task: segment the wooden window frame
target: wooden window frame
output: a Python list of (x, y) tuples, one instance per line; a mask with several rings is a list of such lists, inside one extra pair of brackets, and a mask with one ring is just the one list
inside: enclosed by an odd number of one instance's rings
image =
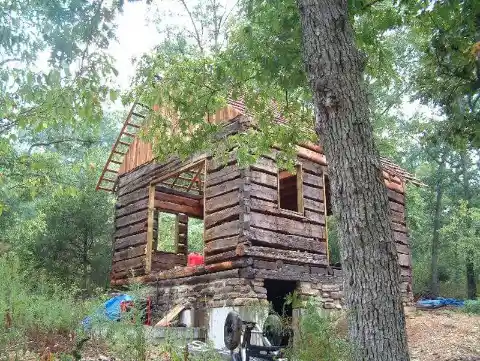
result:
[(305, 214), (304, 203), (303, 180), (303, 166), (298, 162), (295, 166), (296, 185), (297, 191), (297, 211), (286, 209), (281, 207), (280, 186), (280, 172), (283, 170), (278, 169), (277, 174), (277, 188), (278, 208), (280, 212), (292, 214), (301, 215), (303, 218)]
[[(155, 189), (156, 185), (171, 177), (198, 166), (203, 163), (203, 170), (206, 176), (206, 163), (207, 157), (204, 155), (199, 156), (188, 163), (175, 170), (153, 180), (152, 180), (148, 186), (148, 191), (149, 197), (148, 201), (147, 226), (147, 243), (145, 249), (145, 274), (151, 273), (152, 264), (154, 224), (155, 202)], [(205, 186), (206, 182), (203, 183), (203, 191), (204, 205), (205, 203)], [(205, 206), (204, 208), (204, 218), (205, 216)], [(204, 236), (205, 234), (205, 227), (204, 229)]]

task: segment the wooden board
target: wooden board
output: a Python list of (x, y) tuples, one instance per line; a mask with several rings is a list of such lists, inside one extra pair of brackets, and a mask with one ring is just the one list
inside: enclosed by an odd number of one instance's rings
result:
[(171, 309), (158, 323), (153, 326), (155, 327), (164, 327), (169, 326), (172, 321), (185, 309), (185, 305), (177, 305)]
[(144, 232), (136, 234), (129, 236), (115, 239), (114, 248), (116, 250), (120, 250), (125, 248), (147, 243), (147, 232)]
[(205, 208), (205, 212), (208, 214), (233, 206), (239, 203), (240, 199), (240, 192), (237, 190), (233, 190), (232, 192), (226, 193), (220, 196), (212, 198), (206, 200)]
[(204, 225), (205, 228), (208, 229), (221, 223), (230, 221), (235, 219), (239, 219), (239, 216), (243, 208), (238, 204), (232, 207), (226, 208), (217, 212), (208, 214), (205, 216)]
[(250, 217), (250, 222), (251, 226), (279, 232), (280, 233), (304, 236), (306, 237), (321, 238), (325, 237), (324, 227), (320, 225), (311, 223), (307, 220), (301, 221), (278, 216), (267, 215), (255, 212), (251, 212)]
[(224, 237), (234, 236), (240, 234), (241, 224), (239, 220), (236, 220), (224, 223), (217, 226), (210, 228), (205, 231), (205, 240), (207, 241)]

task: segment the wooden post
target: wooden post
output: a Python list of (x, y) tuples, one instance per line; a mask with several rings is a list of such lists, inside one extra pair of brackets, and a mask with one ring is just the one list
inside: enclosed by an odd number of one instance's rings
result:
[(296, 166), (297, 176), (297, 206), (298, 212), (302, 214), (303, 215), (305, 214), (304, 210), (303, 191), (303, 171), (302, 166), (303, 165), (299, 164)]
[[(206, 213), (206, 194), (207, 174), (207, 166), (208, 158), (204, 160), (203, 167), (203, 215), (203, 219), (204, 223), (203, 230), (203, 245), (204, 243), (203, 251), (202, 253), (204, 257), (206, 256), (205, 251), (206, 229), (205, 225)], [(187, 250), (187, 257), (188, 255), (188, 248)]]
[(149, 187), (148, 215), (147, 224), (147, 242), (145, 250), (145, 273), (148, 274), (151, 272), (152, 260), (152, 256), (153, 248), (152, 250), (153, 240), (153, 228), (155, 208), (154, 209), (155, 199), (155, 184), (150, 184)]
[(326, 246), (327, 264), (330, 265), (330, 253), (328, 241), (328, 229), (327, 210), (327, 206), (326, 189), (325, 176), (325, 172), (322, 173), (323, 183), (323, 195), (325, 223), (325, 236)]

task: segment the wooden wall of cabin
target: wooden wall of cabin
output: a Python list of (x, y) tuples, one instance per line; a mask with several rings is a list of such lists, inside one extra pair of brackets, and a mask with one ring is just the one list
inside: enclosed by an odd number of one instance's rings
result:
[[(129, 277), (133, 271), (136, 277), (145, 273), (145, 249), (147, 241), (148, 197), (148, 186), (151, 181), (173, 171), (183, 164), (177, 159), (172, 159), (162, 164), (148, 163), (134, 169), (120, 176), (118, 180), (118, 186), (116, 192), (117, 200), (115, 210), (115, 224), (111, 278), (118, 279)], [(163, 194), (160, 200), (157, 196), (156, 207), (174, 207), (177, 200), (173, 194)], [(190, 212), (199, 213), (198, 207), (182, 207), (183, 212)], [(160, 196), (158, 190), (156, 195)]]

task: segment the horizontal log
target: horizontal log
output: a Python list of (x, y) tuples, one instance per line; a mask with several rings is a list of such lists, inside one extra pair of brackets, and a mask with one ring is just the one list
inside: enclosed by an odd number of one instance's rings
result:
[(254, 246), (250, 246), (243, 244), (238, 244), (236, 251), (238, 256), (246, 256), (269, 260), (279, 260), (294, 263), (321, 265), (327, 266), (328, 263), (326, 255), (289, 250), (274, 249), (270, 247)]
[(185, 205), (181, 205), (174, 203), (163, 201), (155, 198), (154, 205), (157, 210), (176, 213), (183, 213), (193, 217), (202, 218), (203, 216), (203, 208), (199, 205), (193, 207)]
[(261, 199), (276, 202), (278, 201), (278, 193), (277, 189), (273, 189), (262, 185), (252, 183), (245, 186), (245, 190), (250, 193), (250, 195)]
[(213, 171), (207, 171), (208, 186), (216, 184), (217, 180), (218, 179), (223, 181), (223, 177), (224, 177), (230, 174), (238, 172), (240, 169), (238, 165), (236, 164), (230, 164), (232, 165), (227, 165), (217, 170)]
[(387, 192), (389, 200), (399, 203), (403, 205), (405, 204), (405, 196), (390, 189), (387, 189)]
[(171, 188), (171, 186), (161, 185), (163, 184), (157, 184), (155, 187), (155, 191), (157, 192), (169, 194), (184, 198), (191, 199), (195, 201), (203, 200), (203, 195), (200, 195), (187, 192), (178, 190), (178, 189)]
[(226, 222), (233, 220), (238, 219), (242, 211), (242, 207), (238, 204), (232, 207), (226, 208), (217, 212), (208, 214), (205, 216), (204, 225), (205, 229), (208, 229), (221, 223)]
[(141, 256), (145, 254), (145, 245), (140, 245), (140, 246), (128, 248), (114, 253), (112, 261), (115, 262)]
[(406, 254), (410, 254), (410, 248), (406, 245), (402, 244), (395, 242), (396, 248), (398, 253)]
[(238, 171), (238, 178), (232, 179), (229, 180), (223, 183), (218, 184), (214, 186), (210, 186), (205, 189), (205, 197), (208, 199), (228, 193), (239, 189), (242, 184), (244, 183), (244, 179), (240, 178), (240, 174)]
[(228, 237), (236, 235), (239, 235), (242, 228), (242, 224), (239, 220), (235, 220), (229, 222), (223, 223), (217, 226), (205, 230), (205, 239), (207, 241), (223, 237)]
[[(165, 189), (161, 191), (156, 190), (155, 195), (155, 199), (158, 200), (174, 203), (181, 205), (184, 205), (192, 207), (197, 207), (201, 206), (203, 201), (203, 197), (198, 198), (196, 199), (189, 196), (188, 197), (184, 195), (178, 194), (167, 193)], [(155, 188), (158, 189), (158, 187)]]
[(145, 209), (132, 214), (117, 218), (115, 222), (117, 228), (125, 227), (126, 226), (135, 223), (141, 222), (146, 220), (148, 216), (148, 211)]
[(314, 253), (326, 254), (327, 248), (325, 239), (304, 237), (279, 233), (269, 230), (250, 227), (247, 233), (248, 240), (253, 244), (256, 245), (281, 249), (286, 249), (306, 251)]
[(392, 227), (393, 230), (399, 232), (407, 233), (407, 228), (406, 226), (392, 221), (391, 223)]
[(384, 170), (382, 170), (382, 174), (384, 177), (386, 179), (391, 182), (396, 182), (394, 183), (402, 184), (402, 179), (396, 175), (388, 172)]
[(275, 160), (264, 157), (260, 157), (254, 164), (250, 166), (250, 169), (253, 170), (261, 171), (267, 173), (276, 177), (278, 173), (278, 168)]
[(240, 195), (241, 193), (237, 190), (233, 190), (233, 191), (216, 197), (212, 198), (206, 200), (205, 209), (207, 214), (213, 213), (226, 208), (234, 206), (234, 205), (239, 204), (240, 200)]
[(307, 185), (303, 185), (303, 194), (304, 198), (307, 198), (320, 201), (323, 201), (324, 197), (324, 193), (323, 188), (315, 188), (311, 186)]
[(186, 256), (183, 254), (177, 254), (173, 253), (165, 252), (154, 251), (152, 255), (152, 272), (163, 270), (168, 270), (173, 268), (176, 266), (186, 266), (187, 262)]
[(404, 194), (405, 192), (405, 190), (402, 184), (394, 183), (396, 182), (391, 182), (386, 179), (385, 178), (384, 182), (387, 188), (394, 191), (398, 193)]
[(405, 209), (404, 205), (400, 204), (395, 202), (389, 201), (390, 209), (394, 211), (396, 211), (401, 213), (405, 213)]
[(154, 173), (163, 169), (167, 168), (173, 164), (180, 163), (178, 158), (173, 157), (162, 163), (158, 163), (154, 162), (142, 165), (135, 169), (129, 172), (124, 174), (119, 177), (119, 188), (125, 187), (126, 185), (134, 183), (143, 177), (147, 176), (149, 174)]
[(224, 252), (215, 254), (216, 255), (208, 255), (205, 257), (205, 261), (207, 265), (209, 264), (213, 264), (218, 262), (227, 261), (237, 258), (238, 258), (238, 255), (236, 254), (236, 250), (232, 250)]
[(304, 207), (307, 211), (308, 210), (315, 212), (324, 213), (325, 211), (325, 206), (323, 202), (324, 201), (317, 200), (313, 200), (308, 198), (304, 198), (303, 203), (304, 203)]
[(236, 249), (236, 247), (241, 240), (242, 239), (238, 236), (231, 236), (233, 237), (220, 238), (220, 239), (208, 241), (205, 246), (204, 249), (205, 254), (209, 255), (227, 251)]
[(397, 242), (408, 245), (408, 237), (406, 233), (405, 233), (394, 231), (394, 240)]
[(253, 274), (249, 277), (254, 278), (290, 281), (300, 281), (311, 282), (318, 281), (318, 276), (307, 274), (300, 274), (297, 272), (287, 272), (284, 270), (279, 270), (257, 269), (253, 269)]
[(147, 198), (140, 200), (121, 208), (117, 208), (115, 216), (120, 217), (128, 215), (142, 210), (146, 210), (148, 207), (148, 198)]
[(277, 189), (277, 176), (271, 174), (256, 170), (251, 170), (250, 175), (250, 177), (251, 181), (271, 188), (276, 189)]
[(145, 270), (143, 266), (143, 265), (137, 268), (132, 268), (125, 270), (116, 272), (112, 271), (111, 274), (111, 282), (115, 282), (115, 280), (123, 279), (129, 277), (129, 278), (138, 277), (145, 274)]
[(405, 225), (406, 223), (405, 214), (403, 213), (398, 212), (391, 210), (391, 220), (394, 222), (399, 223)]
[(398, 256), (398, 260), (400, 265), (405, 267), (409, 267), (411, 266), (410, 259), (410, 255), (406, 254), (403, 254), (399, 253)]
[(317, 223), (323, 225), (327, 224), (326, 223), (325, 219), (325, 215), (319, 212), (314, 212), (309, 210), (305, 210), (304, 213), (305, 218), (306, 218), (312, 222)]
[(120, 238), (144, 232), (147, 230), (147, 224), (146, 219), (144, 222), (138, 223), (121, 228), (116, 230), (114, 234), (115, 239), (116, 238)]
[(278, 204), (268, 201), (254, 197), (250, 197), (250, 209), (257, 212), (267, 214), (294, 219), (303, 220), (305, 216), (297, 212), (283, 209), (279, 208)]
[(125, 248), (130, 247), (136, 246), (142, 244), (146, 244), (147, 240), (147, 232), (143, 232), (122, 238), (119, 238), (115, 239), (114, 244), (114, 249), (116, 250), (120, 250)]
[(311, 223), (306, 219), (302, 220), (304, 221), (290, 219), (283, 217), (262, 214), (255, 212), (251, 212), (250, 217), (250, 224), (256, 227), (278, 232), (280, 233), (296, 235), (315, 238), (324, 238), (325, 228), (320, 225)]
[(120, 208), (125, 206), (131, 203), (134, 203), (140, 200), (144, 199), (148, 199), (148, 190), (145, 186), (145, 188), (140, 189), (133, 192), (118, 197), (117, 200), (116, 204), (116, 208)]
[(210, 159), (207, 162), (207, 173), (212, 173), (216, 172), (225, 167), (231, 165), (236, 164), (237, 160), (237, 155), (235, 150), (232, 151), (228, 153), (226, 160), (225, 158), (218, 157)]
[(297, 155), (302, 158), (307, 159), (315, 163), (325, 166), (327, 166), (327, 163), (325, 155), (307, 148), (302, 146), (298, 146), (296, 147), (297, 151)]
[(253, 264), (253, 260), (250, 258), (244, 258), (236, 260), (218, 263), (219, 264), (185, 267), (154, 273), (129, 279), (117, 280), (112, 280), (111, 285), (114, 286), (119, 286), (131, 283), (139, 283), (144, 284), (152, 282), (159, 281), (159, 286), (164, 286), (178, 282), (178, 284), (199, 283), (210, 280), (233, 277), (238, 277), (238, 269)]
[(319, 175), (312, 174), (310, 173), (305, 173), (304, 171), (303, 178), (303, 183), (311, 186), (319, 188), (323, 188), (323, 177), (322, 177)]
[(323, 168), (321, 164), (312, 161), (304, 158), (300, 158), (298, 159), (302, 166), (302, 170), (306, 173), (310, 173), (319, 176), (323, 174)]
[(143, 266), (145, 261), (145, 257), (143, 255), (138, 257), (137, 257), (126, 260), (123, 260), (118, 262), (114, 262), (112, 265), (112, 271), (117, 272), (134, 268), (139, 268)]

